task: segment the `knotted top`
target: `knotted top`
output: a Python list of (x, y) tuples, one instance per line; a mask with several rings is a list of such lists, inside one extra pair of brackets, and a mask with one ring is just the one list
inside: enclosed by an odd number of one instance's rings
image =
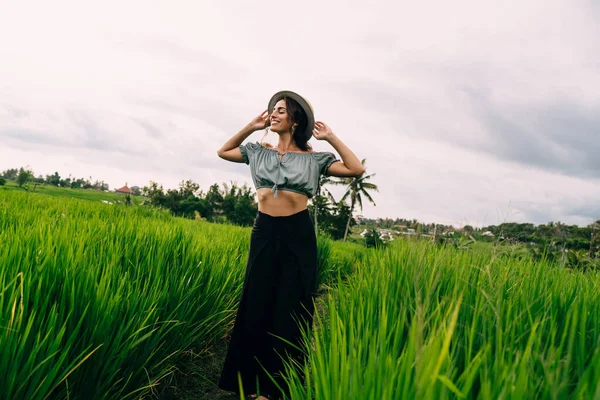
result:
[(251, 174), (256, 189), (268, 187), (272, 189), (275, 198), (279, 190), (287, 190), (303, 194), (310, 198), (316, 193), (320, 175), (325, 174), (332, 163), (339, 160), (332, 152), (315, 152), (309, 153), (287, 152), (279, 159), (277, 150), (264, 147), (257, 142), (239, 146), (245, 163), (250, 165)]

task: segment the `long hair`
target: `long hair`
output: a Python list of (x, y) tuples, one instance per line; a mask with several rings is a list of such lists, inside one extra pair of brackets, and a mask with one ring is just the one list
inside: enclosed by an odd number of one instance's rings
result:
[[(297, 132), (301, 132), (305, 130), (307, 125), (307, 116), (302, 107), (293, 99), (288, 97), (282, 96), (281, 98), (277, 98), (276, 101), (284, 99), (286, 103), (286, 108), (292, 124), (299, 123), (295, 130)], [(312, 146), (308, 142), (308, 141), (312, 135), (305, 136), (301, 134), (293, 133), (292, 139), (297, 147), (304, 151), (312, 150)], [(268, 130), (266, 130), (263, 139), (267, 136)], [(265, 147), (271, 147), (270, 145)]]

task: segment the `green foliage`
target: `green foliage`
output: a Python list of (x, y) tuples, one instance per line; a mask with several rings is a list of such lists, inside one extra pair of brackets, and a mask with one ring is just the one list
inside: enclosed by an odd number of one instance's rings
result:
[(245, 185), (239, 188), (236, 184), (232, 184), (230, 188), (227, 184), (223, 184), (223, 190), (224, 194), (222, 202), (224, 215), (228, 221), (236, 225), (247, 226), (251, 226), (253, 223), (257, 213), (258, 207), (255, 202), (254, 198), (254, 194), (251, 188)]
[[(184, 354), (206, 352), (211, 343), (224, 336), (234, 319), (242, 287), (251, 229), (173, 218), (168, 211), (149, 207), (128, 207), (7, 190), (0, 193), (0, 317), (3, 330), (0, 336), (0, 385), (3, 399), (109, 399), (148, 398), (159, 387), (162, 379), (181, 367)], [(319, 238), (319, 280), (326, 284), (350, 272), (355, 248), (348, 251), (326, 238)], [(335, 255), (343, 255), (340, 262)]]
[(0, 186), (4, 186), (6, 183), (6, 179), (2, 177), (0, 177)]
[[(319, 231), (327, 235), (335, 240), (343, 239), (345, 230), (348, 220), (352, 214), (349, 207), (343, 200), (335, 203), (331, 202), (329, 198), (324, 196), (316, 196), (312, 198), (311, 203), (308, 207), (310, 214), (314, 222), (315, 209), (315, 205), (317, 210), (318, 225)], [(351, 218), (351, 226), (355, 225), (354, 220)]]
[[(345, 202), (348, 198), (350, 201), (350, 212), (347, 221), (344, 233), (344, 241), (346, 241), (351, 223), (353, 211), (357, 205), (362, 212), (362, 199), (365, 198), (375, 206), (375, 202), (368, 191), (378, 191), (378, 186), (375, 184), (368, 181), (377, 174), (373, 174), (367, 175), (366, 170), (359, 176), (331, 179), (330, 184), (346, 186), (346, 190), (340, 202)], [(366, 163), (366, 159), (362, 159), (361, 163), (364, 167)]]
[(213, 222), (228, 222), (236, 225), (251, 226), (257, 213), (258, 208), (255, 201), (252, 189), (245, 185), (240, 187), (234, 183), (230, 186), (224, 183), (221, 188), (216, 184), (212, 185), (206, 195), (199, 191), (199, 185), (190, 180), (180, 183), (179, 189), (170, 189), (165, 192), (162, 186), (152, 181), (149, 186), (142, 189), (142, 193), (148, 197), (151, 205), (168, 209), (175, 215), (190, 218), (200, 217)]
[(61, 182), (61, 178), (58, 172), (56, 172), (52, 175), (47, 175), (46, 178), (46, 183), (47, 183), (54, 186), (59, 186), (60, 182)]
[(588, 248), (593, 235), (594, 227), (598, 222), (591, 224), (586, 227), (580, 227), (576, 225), (567, 225), (560, 222), (551, 222), (535, 226), (530, 223), (503, 223), (497, 226), (482, 227), (480, 231), (490, 231), (497, 237), (503, 237), (507, 240), (514, 242), (533, 244), (544, 247), (553, 243), (564, 242), (566, 248), (575, 250)]
[(366, 233), (364, 237), (366, 247), (369, 248), (373, 247), (378, 248), (382, 248), (387, 247), (388, 241), (383, 238), (375, 228), (370, 228)]
[(18, 174), (16, 178), (16, 181), (19, 187), (23, 187), (25, 185), (33, 178), (33, 174), (31, 170), (27, 169), (25, 169), (21, 167)]
[(421, 222), (416, 219), (412, 219), (398, 218), (394, 219), (390, 218), (381, 218), (373, 219), (364, 217), (360, 220), (362, 225), (385, 229), (393, 229), (399, 231), (404, 231), (408, 229), (420, 230), (421, 233), (426, 234), (432, 234), (435, 230), (436, 236), (446, 232), (455, 231), (454, 227), (450, 225), (445, 225), (437, 223), (432, 223), (428, 224)]
[(8, 169), (0, 173), (0, 176), (4, 177), (4, 178), (12, 180), (16, 180), (18, 176), (19, 172), (19, 170), (15, 168), (11, 168), (13, 169)]
[[(20, 188), (30, 182), (36, 183), (39, 185), (45, 184), (58, 187), (67, 187), (75, 189), (95, 189), (105, 191), (109, 190), (109, 185), (101, 181), (96, 180), (93, 184), (91, 181), (91, 176), (87, 179), (82, 178), (76, 179), (69, 177), (65, 179), (61, 178), (58, 171), (51, 175), (46, 175), (46, 179), (41, 175), (35, 178), (33, 171), (22, 167), (19, 169), (10, 169), (3, 171), (0, 175), (12, 180), (16, 180)], [(18, 183), (20, 178), (23, 183)], [(23, 171), (29, 175), (27, 177)]]
[(369, 250), (358, 264), (355, 272), (324, 298), (315, 319), (314, 331), (304, 333), (307, 362), (300, 366), (288, 362), (285, 376), (293, 399), (349, 399), (360, 398), (385, 399), (535, 399), (597, 398), (600, 391), (600, 348), (597, 343), (600, 332), (600, 313), (597, 306), (600, 301), (600, 273), (584, 274), (554, 267), (544, 261), (534, 262), (530, 259), (510, 260), (498, 257), (492, 250), (463, 252), (452, 247), (433, 246), (427, 241), (400, 240), (394, 242), (383, 251)]
[(0, 316), (5, 331), (0, 337), (0, 385), (4, 398), (68, 398), (75, 399), (98, 398), (139, 398), (139, 389), (153, 385), (172, 370), (184, 351), (192, 349), (202, 350), (203, 344), (224, 333), (239, 291), (247, 243), (247, 232), (228, 227), (211, 226), (174, 219), (160, 210), (137, 207), (125, 207), (7, 191), (0, 195), (0, 263), (3, 267), (0, 273)]
[(549, 245), (544, 247), (534, 246), (528, 246), (531, 255), (534, 260), (541, 261), (543, 260), (551, 264), (567, 268), (576, 269), (584, 271), (600, 270), (600, 258), (592, 257), (589, 252), (584, 249), (574, 250), (555, 245)]
[(451, 246), (458, 250), (467, 250), (467, 251), (471, 250), (471, 245), (477, 242), (473, 238), (469, 237), (469, 238), (462, 236), (458, 236), (451, 235), (453, 236), (441, 236), (437, 239), (437, 243), (438, 243), (444, 246)]

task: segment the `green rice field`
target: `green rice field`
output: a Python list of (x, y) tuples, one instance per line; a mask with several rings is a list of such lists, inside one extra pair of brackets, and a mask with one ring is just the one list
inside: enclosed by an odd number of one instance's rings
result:
[[(286, 377), (293, 399), (577, 399), (600, 399), (600, 274), (576, 272), (511, 254), (511, 249), (480, 245), (469, 251), (413, 240), (396, 240), (386, 249), (370, 249), (319, 238), (320, 283), (330, 289), (321, 297), (312, 332), (305, 332), (307, 365), (287, 365)], [(154, 398), (167, 378), (178, 371), (184, 357), (204, 352), (231, 329), (241, 289), (251, 229), (172, 217), (164, 210), (125, 205), (0, 188), (0, 398), (10, 399), (123, 399)], [(301, 382), (299, 368), (307, 378)]]

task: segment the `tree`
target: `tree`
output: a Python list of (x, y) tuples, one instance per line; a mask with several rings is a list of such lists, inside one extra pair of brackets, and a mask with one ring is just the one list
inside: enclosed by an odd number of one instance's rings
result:
[(199, 189), (199, 184), (198, 184), (194, 182), (190, 179), (186, 180), (188, 181), (181, 181), (179, 187), (179, 193), (181, 197), (186, 198), (190, 196), (191, 195), (195, 196)]
[(0, 175), (7, 179), (14, 180), (18, 177), (19, 170), (18, 170), (15, 168), (11, 169), (8, 169), (2, 172)]
[(323, 225), (326, 231), (334, 240), (338, 240), (344, 238), (346, 231), (347, 220), (352, 220), (352, 213), (350, 207), (343, 201), (341, 200), (333, 204), (331, 208), (331, 213), (323, 218)]
[(474, 228), (470, 225), (466, 225), (463, 227), (463, 231), (466, 236), (470, 235), (474, 232)]
[(223, 196), (220, 191), (218, 184), (214, 183), (209, 189), (205, 197), (208, 207), (208, 215), (201, 215), (208, 219), (213, 220), (223, 214)]
[[(318, 235), (318, 219), (319, 210), (322, 204), (327, 204), (327, 197), (335, 204), (335, 200), (332, 194), (328, 190), (324, 188), (324, 185), (329, 184), (334, 182), (330, 176), (321, 175), (320, 176), (316, 193), (312, 200), (313, 206), (315, 231)], [(320, 196), (322, 191), (326, 196)]]
[(82, 188), (86, 188), (86, 182), (83, 178), (79, 178), (77, 179), (73, 179), (71, 182), (71, 188), (74, 189)]
[(311, 198), (311, 202), (308, 206), (309, 211), (312, 216), (315, 227), (315, 233), (318, 234), (320, 226), (322, 231), (326, 220), (330, 216), (332, 211), (331, 204), (335, 202), (329, 200), (332, 198), (321, 195), (316, 195)]
[(6, 179), (2, 177), (0, 177), (0, 186), (4, 186), (6, 183)]
[(150, 204), (155, 206), (162, 207), (165, 205), (165, 196), (163, 191), (163, 187), (154, 181), (150, 181), (150, 186), (144, 186), (142, 190), (142, 194), (147, 197), (149, 197)]
[(102, 191), (106, 191), (109, 189), (109, 185), (104, 182), (105, 181), (96, 180), (92, 186), (92, 188)]
[[(336, 181), (335, 184), (340, 184), (347, 185), (346, 191), (341, 200), (344, 201), (349, 198), (350, 200), (350, 214), (347, 221), (344, 236), (344, 243), (346, 240), (355, 206), (358, 205), (362, 212), (362, 195), (375, 206), (375, 203), (368, 191), (369, 190), (379, 191), (377, 185), (366, 181), (375, 176), (375, 174), (367, 175), (366, 171), (357, 177), (346, 177)], [(364, 167), (366, 163), (366, 159), (362, 159), (361, 163)]]
[(61, 178), (58, 172), (56, 172), (52, 175), (46, 175), (46, 183), (55, 186), (59, 186), (61, 179)]
[(223, 184), (224, 192), (222, 203), (223, 211), (226, 218), (232, 223), (237, 225), (246, 226), (252, 225), (258, 208), (254, 200), (254, 195), (251, 188), (245, 185), (241, 187), (239, 187), (233, 182), (230, 188), (226, 183)]
[(205, 197), (199, 189), (199, 185), (192, 181), (181, 181), (178, 189), (170, 189), (164, 192), (163, 187), (151, 180), (149, 188), (145, 186), (142, 190), (143, 195), (149, 197), (148, 202), (152, 205), (169, 209), (175, 215), (193, 219), (199, 216), (207, 220), (224, 222), (228, 221), (236, 225), (249, 226), (253, 224), (258, 208), (256, 204), (253, 190), (246, 185), (240, 187), (235, 184), (230, 185), (224, 184), (221, 190), (217, 184), (212, 185)]
[(60, 180), (59, 185), (62, 187), (71, 187), (71, 178), (69, 177), (70, 178), (62, 179)]
[(25, 169), (21, 167), (19, 171), (19, 173), (17, 177), (17, 184), (21, 187), (29, 181), (33, 177), (33, 173), (31, 170)]

